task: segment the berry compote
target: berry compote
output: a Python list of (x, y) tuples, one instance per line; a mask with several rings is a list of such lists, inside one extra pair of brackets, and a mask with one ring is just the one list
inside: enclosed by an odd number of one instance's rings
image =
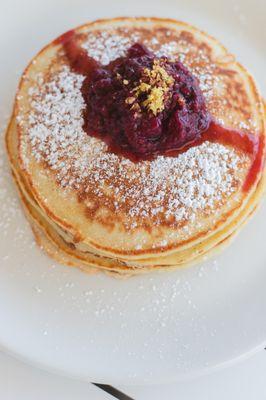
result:
[(85, 115), (85, 128), (87, 132), (99, 135), (107, 142), (111, 149), (117, 149), (134, 159), (150, 159), (157, 155), (180, 149), (186, 144), (199, 138), (201, 133), (207, 129), (211, 120), (205, 104), (204, 98), (197, 80), (184, 65), (176, 61), (171, 61), (166, 57), (158, 58), (141, 44), (137, 43), (130, 47), (125, 56), (117, 59), (106, 66), (98, 66), (84, 81), (82, 91), (87, 107)]

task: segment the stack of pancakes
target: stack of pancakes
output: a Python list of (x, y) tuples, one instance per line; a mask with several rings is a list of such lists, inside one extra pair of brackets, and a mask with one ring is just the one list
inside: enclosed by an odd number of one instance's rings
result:
[[(128, 159), (110, 152), (106, 144), (99, 139), (88, 135), (83, 129), (83, 114), (85, 104), (80, 90), (84, 77), (71, 70), (60, 41), (54, 41), (43, 49), (31, 62), (22, 76), (17, 94), (13, 113), (6, 136), (8, 152), (14, 177), (27, 215), (38, 242), (53, 257), (64, 264), (77, 266), (88, 272), (102, 270), (117, 274), (136, 274), (159, 269), (165, 270), (197, 262), (221, 248), (231, 239), (256, 208), (262, 196), (265, 178), (262, 169), (248, 191), (243, 191), (243, 184), (249, 171), (252, 161), (250, 156), (231, 146), (207, 141), (175, 157), (159, 156), (153, 160), (134, 163)], [(262, 99), (249, 73), (213, 38), (191, 26), (177, 21), (150, 18), (120, 18), (89, 23), (76, 29), (79, 44), (95, 59), (105, 65), (120, 56), (135, 42), (143, 43), (158, 56), (165, 55), (172, 59), (179, 59), (198, 78), (209, 112), (221, 125), (257, 135), (265, 135), (265, 123)]]

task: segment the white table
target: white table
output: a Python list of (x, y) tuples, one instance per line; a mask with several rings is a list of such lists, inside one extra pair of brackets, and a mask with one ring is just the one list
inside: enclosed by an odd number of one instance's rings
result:
[[(138, 387), (120, 386), (117, 388), (137, 400), (159, 400), (163, 399), (172, 400), (177, 399), (188, 400), (192, 399), (203, 400), (233, 400), (237, 399), (246, 400), (256, 399), (257, 400), (262, 400), (266, 398), (266, 351), (262, 350), (250, 359), (221, 371), (215, 373), (211, 375), (202, 377), (195, 380), (163, 386)], [(54, 375), (24, 364), (14, 359), (7, 355), (0, 353), (0, 399), (9, 400), (106, 400), (115, 398), (89, 383), (80, 382)]]

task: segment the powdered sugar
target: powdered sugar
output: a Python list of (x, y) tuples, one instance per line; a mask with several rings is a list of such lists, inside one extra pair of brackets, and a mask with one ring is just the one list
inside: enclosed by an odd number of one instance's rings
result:
[(31, 106), (33, 112), (29, 114), (28, 121), (31, 127), (29, 131), (29, 136), (31, 143), (33, 153), (37, 161), (45, 161), (57, 174), (57, 178), (63, 186), (68, 185), (78, 187), (79, 180), (77, 176), (73, 179), (69, 170), (79, 171), (84, 177), (85, 173), (84, 167), (87, 163), (80, 154), (80, 145), (82, 145), (82, 152), (86, 160), (86, 154), (89, 149), (85, 139), (87, 138), (82, 128), (83, 123), (82, 112), (85, 106), (80, 90), (84, 77), (73, 73), (65, 66), (60, 73), (44, 84), (42, 76), (38, 76), (36, 85), (29, 90), (29, 94), (32, 98)]
[[(144, 181), (144, 187), (134, 189), (134, 196), (135, 204), (130, 211), (130, 215), (142, 217), (164, 213), (167, 219), (174, 217), (176, 221), (192, 218), (198, 210), (211, 209), (215, 206), (217, 206), (217, 202), (222, 200), (223, 193), (229, 193), (234, 191), (233, 184), (232, 171), (237, 165), (240, 159), (232, 151), (219, 144), (205, 142), (200, 146), (190, 149), (185, 153), (176, 158), (159, 157), (150, 163), (150, 169), (149, 174)], [(153, 202), (153, 207), (150, 212), (146, 209), (147, 205), (143, 203), (143, 193), (146, 198)], [(164, 204), (167, 204), (167, 209), (164, 208)]]
[(128, 36), (123, 36), (116, 34), (110, 35), (110, 32), (104, 31), (100, 34), (96, 35), (93, 33), (89, 35), (87, 41), (81, 46), (87, 50), (89, 55), (101, 63), (101, 64), (105, 65), (119, 57), (124, 55), (126, 50), (131, 46), (131, 44), (139, 40), (139, 36), (136, 34)]

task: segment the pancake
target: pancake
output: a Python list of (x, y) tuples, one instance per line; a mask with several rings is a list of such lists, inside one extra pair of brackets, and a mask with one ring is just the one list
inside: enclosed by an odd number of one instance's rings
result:
[[(21, 80), (14, 107), (14, 114), (7, 133), (7, 147), (14, 175), (35, 234), (50, 254), (56, 253), (59, 261), (93, 271), (99, 269), (122, 274), (140, 273), (156, 269), (168, 269), (197, 262), (221, 248), (231, 239), (259, 204), (264, 187), (264, 173), (261, 169), (247, 191), (243, 189), (253, 161), (248, 153), (231, 145), (206, 141), (174, 157), (161, 155), (152, 160), (146, 160), (136, 163), (123, 156), (112, 153), (101, 139), (88, 135), (83, 128), (84, 101), (81, 92), (83, 76), (71, 70), (61, 40), (56, 40), (44, 48), (32, 61), (26, 69)], [(106, 64), (124, 54), (132, 43), (141, 42), (156, 54), (178, 59), (198, 78), (209, 112), (222, 126), (265, 138), (265, 128), (263, 102), (251, 76), (215, 39), (191, 26), (177, 21), (145, 18), (121, 18), (90, 23), (75, 29), (78, 42), (89, 55), (101, 63)], [(262, 158), (265, 152), (263, 143)]]
[[(20, 186), (14, 174), (15, 181), (18, 185), (21, 199), (23, 203), (26, 215), (29, 220), (37, 241), (42, 248), (52, 257), (57, 261), (70, 266), (77, 266), (84, 271), (88, 273), (94, 273), (100, 270), (110, 274), (116, 277), (126, 277), (142, 273), (148, 272), (155, 269), (163, 271), (175, 268), (185, 264), (181, 262), (179, 265), (171, 266), (173, 265), (155, 265), (140, 267), (127, 265), (116, 260), (107, 259), (106, 257), (96, 256), (92, 254), (85, 254), (75, 250), (57, 234), (55, 230), (51, 228), (44, 218), (37, 213), (35, 208), (29, 203), (24, 195)], [(186, 260), (185, 266), (192, 265), (201, 261), (205, 261), (209, 257), (215, 255), (221, 251), (224, 247), (230, 243), (238, 231), (235, 229), (233, 233), (229, 234), (225, 239), (219, 241), (206, 256), (206, 253), (200, 252), (190, 261)], [(249, 218), (253, 213), (256, 207), (250, 212)], [(260, 185), (260, 189), (261, 191), (264, 185)], [(246, 217), (245, 222), (248, 221)]]

